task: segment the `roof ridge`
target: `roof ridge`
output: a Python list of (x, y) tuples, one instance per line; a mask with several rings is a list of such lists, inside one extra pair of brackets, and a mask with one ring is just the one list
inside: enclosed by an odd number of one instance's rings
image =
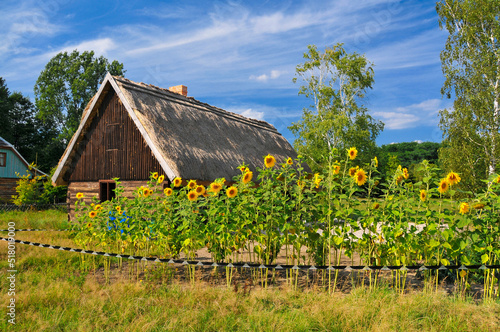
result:
[(122, 83), (138, 86), (145, 89), (154, 89), (156, 93), (166, 93), (169, 97), (184, 101), (189, 103), (195, 106), (201, 107), (208, 108), (208, 111), (214, 111), (218, 113), (223, 116), (228, 116), (245, 123), (265, 129), (266, 129), (281, 135), (273, 125), (265, 121), (249, 118), (237, 113), (231, 112), (223, 109), (198, 100), (193, 97), (188, 97), (154, 85), (141, 82), (135, 82), (123, 77), (119, 76), (113, 76), (114, 79), (119, 81)]

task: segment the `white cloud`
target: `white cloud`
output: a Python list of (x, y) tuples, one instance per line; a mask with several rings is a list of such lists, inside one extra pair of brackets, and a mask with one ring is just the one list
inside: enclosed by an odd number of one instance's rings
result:
[(79, 44), (66, 46), (56, 51), (48, 53), (51, 57), (61, 52), (72, 52), (73, 50), (77, 50), (81, 53), (85, 51), (89, 51), (93, 50), (97, 56), (103, 55), (106, 56), (110, 51), (115, 49), (117, 46), (114, 41), (110, 38), (102, 38), (80, 42)]
[(394, 111), (377, 111), (372, 114), (376, 118), (380, 118), (385, 124), (385, 128), (391, 130), (414, 128), (420, 126), (435, 126), (438, 122), (438, 114), (439, 110), (445, 108), (441, 99), (428, 99), (416, 104), (400, 107), (396, 107)]
[(263, 74), (258, 76), (252, 75), (248, 78), (251, 80), (253, 80), (261, 82), (266, 82), (270, 79), (276, 79), (280, 77), (280, 76), (286, 72), (283, 71), (275, 70), (271, 70), (269, 74)]
[(264, 112), (254, 111), (256, 110), (251, 109), (247, 109), (241, 112), (237, 112), (241, 115), (250, 118), (260, 120), (264, 120)]

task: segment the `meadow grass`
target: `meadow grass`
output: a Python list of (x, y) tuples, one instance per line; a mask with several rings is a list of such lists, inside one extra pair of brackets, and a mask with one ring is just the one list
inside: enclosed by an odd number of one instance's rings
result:
[[(284, 331), (492, 331), (500, 329), (500, 302), (478, 302), (471, 299), (447, 295), (441, 292), (433, 293), (411, 291), (403, 295), (383, 287), (370, 290), (362, 287), (353, 289), (349, 294), (341, 293), (330, 294), (314, 288), (308, 288), (296, 291), (284, 286), (267, 288), (237, 289), (210, 285), (199, 279), (193, 284), (172, 278), (166, 282), (155, 278), (140, 279), (119, 277), (106, 284), (102, 277), (102, 270), (82, 270), (80, 254), (16, 244), (17, 265), (16, 296), (16, 326), (7, 323), (6, 307), (10, 298), (7, 294), (8, 282), (4, 276), (0, 281), (0, 330), (25, 331)], [(0, 213), (0, 227), (4, 228), (9, 221), (15, 221), (18, 228), (49, 228), (62, 229), (67, 227), (66, 214), (54, 211), (39, 212), (18, 212)], [(17, 237), (22, 239), (70, 246), (73, 242), (65, 232), (18, 232)], [(3, 240), (0, 244), (0, 270), (3, 276), (7, 268), (7, 245)], [(87, 261), (103, 259), (87, 255)]]

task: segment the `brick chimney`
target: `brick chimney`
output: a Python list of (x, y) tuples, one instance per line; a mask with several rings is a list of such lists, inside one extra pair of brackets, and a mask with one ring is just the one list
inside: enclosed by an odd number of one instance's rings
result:
[(187, 86), (181, 85), (176, 85), (178, 86), (169, 87), (169, 89), (168, 90), (175, 93), (180, 94), (184, 96), (187, 96)]

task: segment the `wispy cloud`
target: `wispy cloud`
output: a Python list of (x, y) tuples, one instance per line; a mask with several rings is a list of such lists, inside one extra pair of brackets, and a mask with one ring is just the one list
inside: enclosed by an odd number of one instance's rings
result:
[(251, 80), (255, 80), (261, 82), (266, 82), (270, 79), (276, 79), (280, 77), (284, 72), (283, 71), (275, 70), (271, 70), (269, 74), (262, 74), (258, 76), (252, 75), (248, 78)]
[(440, 109), (445, 108), (443, 101), (439, 99), (428, 99), (430, 100), (425, 100), (419, 103), (406, 106), (398, 107), (392, 111), (379, 111), (373, 112), (373, 116), (382, 120), (385, 124), (385, 128), (391, 130), (414, 128), (420, 126), (435, 126), (438, 122), (438, 113)]

